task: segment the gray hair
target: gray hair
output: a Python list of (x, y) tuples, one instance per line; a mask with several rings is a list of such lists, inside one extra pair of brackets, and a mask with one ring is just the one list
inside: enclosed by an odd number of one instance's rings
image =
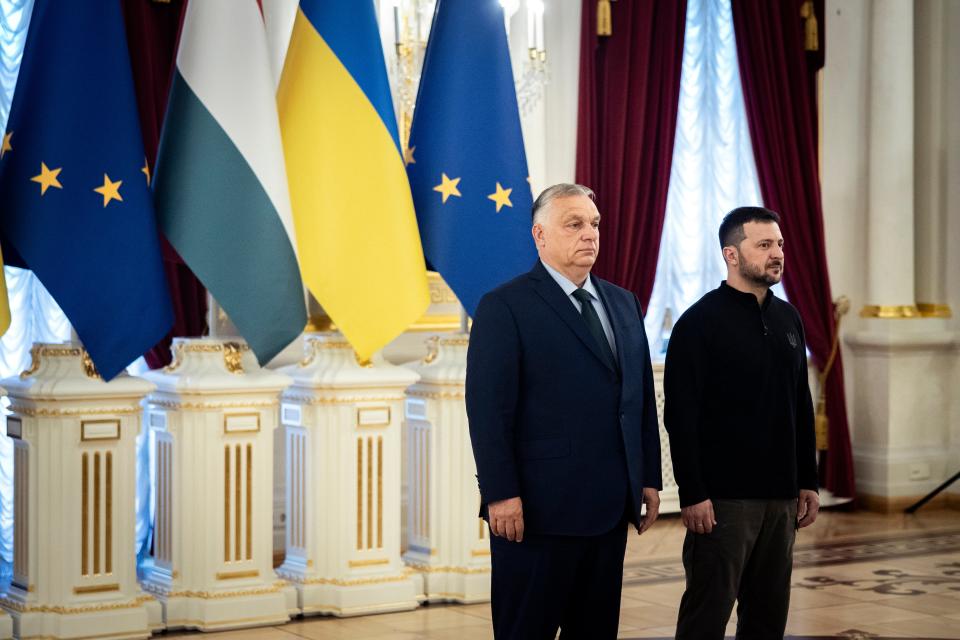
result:
[(568, 183), (561, 183), (549, 187), (542, 191), (533, 204), (532, 211), (532, 221), (535, 223), (539, 222), (538, 218), (543, 210), (547, 208), (554, 200), (567, 197), (576, 196), (585, 196), (595, 201), (595, 193), (589, 188), (580, 184)]

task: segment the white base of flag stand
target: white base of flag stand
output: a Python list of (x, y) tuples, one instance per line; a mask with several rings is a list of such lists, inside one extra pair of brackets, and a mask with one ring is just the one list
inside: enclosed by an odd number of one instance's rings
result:
[(0, 601), (12, 618), (0, 621), (0, 636), (23, 638), (145, 638), (162, 627), (160, 604), (142, 592), (137, 583), (134, 541), (135, 513), (135, 439), (140, 428), (142, 399), (154, 386), (142, 379), (122, 375), (107, 383), (102, 381), (80, 344), (34, 344), (30, 370), (4, 381), (11, 403), (6, 432), (14, 441), (14, 555), (12, 584)]
[(296, 586), (300, 610), (305, 614), (348, 616), (415, 609), (418, 605), (416, 585), (400, 559), (400, 482), (401, 474), (400, 431), (404, 390), (418, 379), (410, 369), (390, 365), (378, 357), (371, 363), (358, 363), (351, 345), (337, 332), (309, 333), (304, 338), (305, 358), (301, 363), (282, 370), (295, 380), (282, 396), (281, 415), (286, 441), (286, 555), (278, 574)]
[(273, 441), (280, 391), (290, 383), (289, 377), (260, 368), (246, 344), (216, 339), (176, 339), (173, 346), (174, 362), (166, 369), (145, 374), (158, 388), (147, 398), (146, 425), (153, 439), (153, 491), (156, 511), (152, 563), (143, 581), (143, 587), (163, 603), (165, 627), (198, 629), (203, 631), (281, 624), (297, 613), (295, 590), (274, 575), (272, 560), (272, 498)]
[(407, 530), (408, 548), (403, 561), (421, 577), (423, 597), (428, 601), (446, 601), (472, 603), (490, 600), (490, 570), (489, 531), (478, 515), (480, 499), (464, 401), (468, 336), (459, 334), (436, 337), (433, 347), (423, 362), (412, 367), (420, 376), (420, 382), (407, 390), (405, 408), (408, 499)]

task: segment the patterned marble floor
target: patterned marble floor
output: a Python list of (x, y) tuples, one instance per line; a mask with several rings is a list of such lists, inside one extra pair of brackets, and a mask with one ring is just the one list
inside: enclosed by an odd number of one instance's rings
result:
[[(960, 511), (922, 511), (914, 516), (832, 512), (823, 513), (814, 526), (800, 531), (796, 549), (788, 637), (797, 640), (817, 638), (872, 639), (960, 638)], [(408, 612), (349, 619), (305, 618), (277, 627), (210, 634), (168, 634), (166, 638), (204, 637), (213, 640), (346, 640), (476, 640), (492, 638), (489, 605), (435, 605)], [(679, 558), (684, 533), (678, 517), (664, 517), (644, 536), (632, 536), (627, 549), (621, 611), (620, 638), (673, 638), (678, 601), (683, 591), (683, 576)], [(728, 635), (734, 635), (736, 613), (728, 627)]]

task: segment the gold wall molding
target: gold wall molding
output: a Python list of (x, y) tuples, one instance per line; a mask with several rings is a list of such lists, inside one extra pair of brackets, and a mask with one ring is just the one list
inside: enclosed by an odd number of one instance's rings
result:
[(922, 317), (917, 305), (865, 305), (861, 310), (859, 316), (865, 318), (892, 319), (914, 319)]
[[(432, 304), (439, 304), (443, 303), (458, 304), (459, 301), (454, 293), (443, 279), (439, 273), (434, 271), (428, 271), (428, 285)], [(457, 320), (459, 326), (459, 317)]]
[(948, 304), (930, 303), (918, 303), (916, 305), (922, 317), (929, 318), (952, 318), (953, 316), (951, 308)]

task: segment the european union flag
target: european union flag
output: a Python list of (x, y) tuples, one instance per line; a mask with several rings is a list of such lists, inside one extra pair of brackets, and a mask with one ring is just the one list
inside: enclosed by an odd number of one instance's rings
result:
[(425, 256), (434, 269), (438, 270), (471, 316), (484, 293), (530, 268), (537, 257), (531, 234), (532, 198), (502, 8), (498, 0), (438, 0), (425, 58), (406, 160)]
[(65, 2), (36, 0), (0, 156), (0, 235), (38, 277), (67, 315), (102, 376), (108, 381), (167, 334), (173, 322), (170, 297), (163, 269), (149, 186), (150, 168), (145, 162), (120, 3), (116, 0)]

